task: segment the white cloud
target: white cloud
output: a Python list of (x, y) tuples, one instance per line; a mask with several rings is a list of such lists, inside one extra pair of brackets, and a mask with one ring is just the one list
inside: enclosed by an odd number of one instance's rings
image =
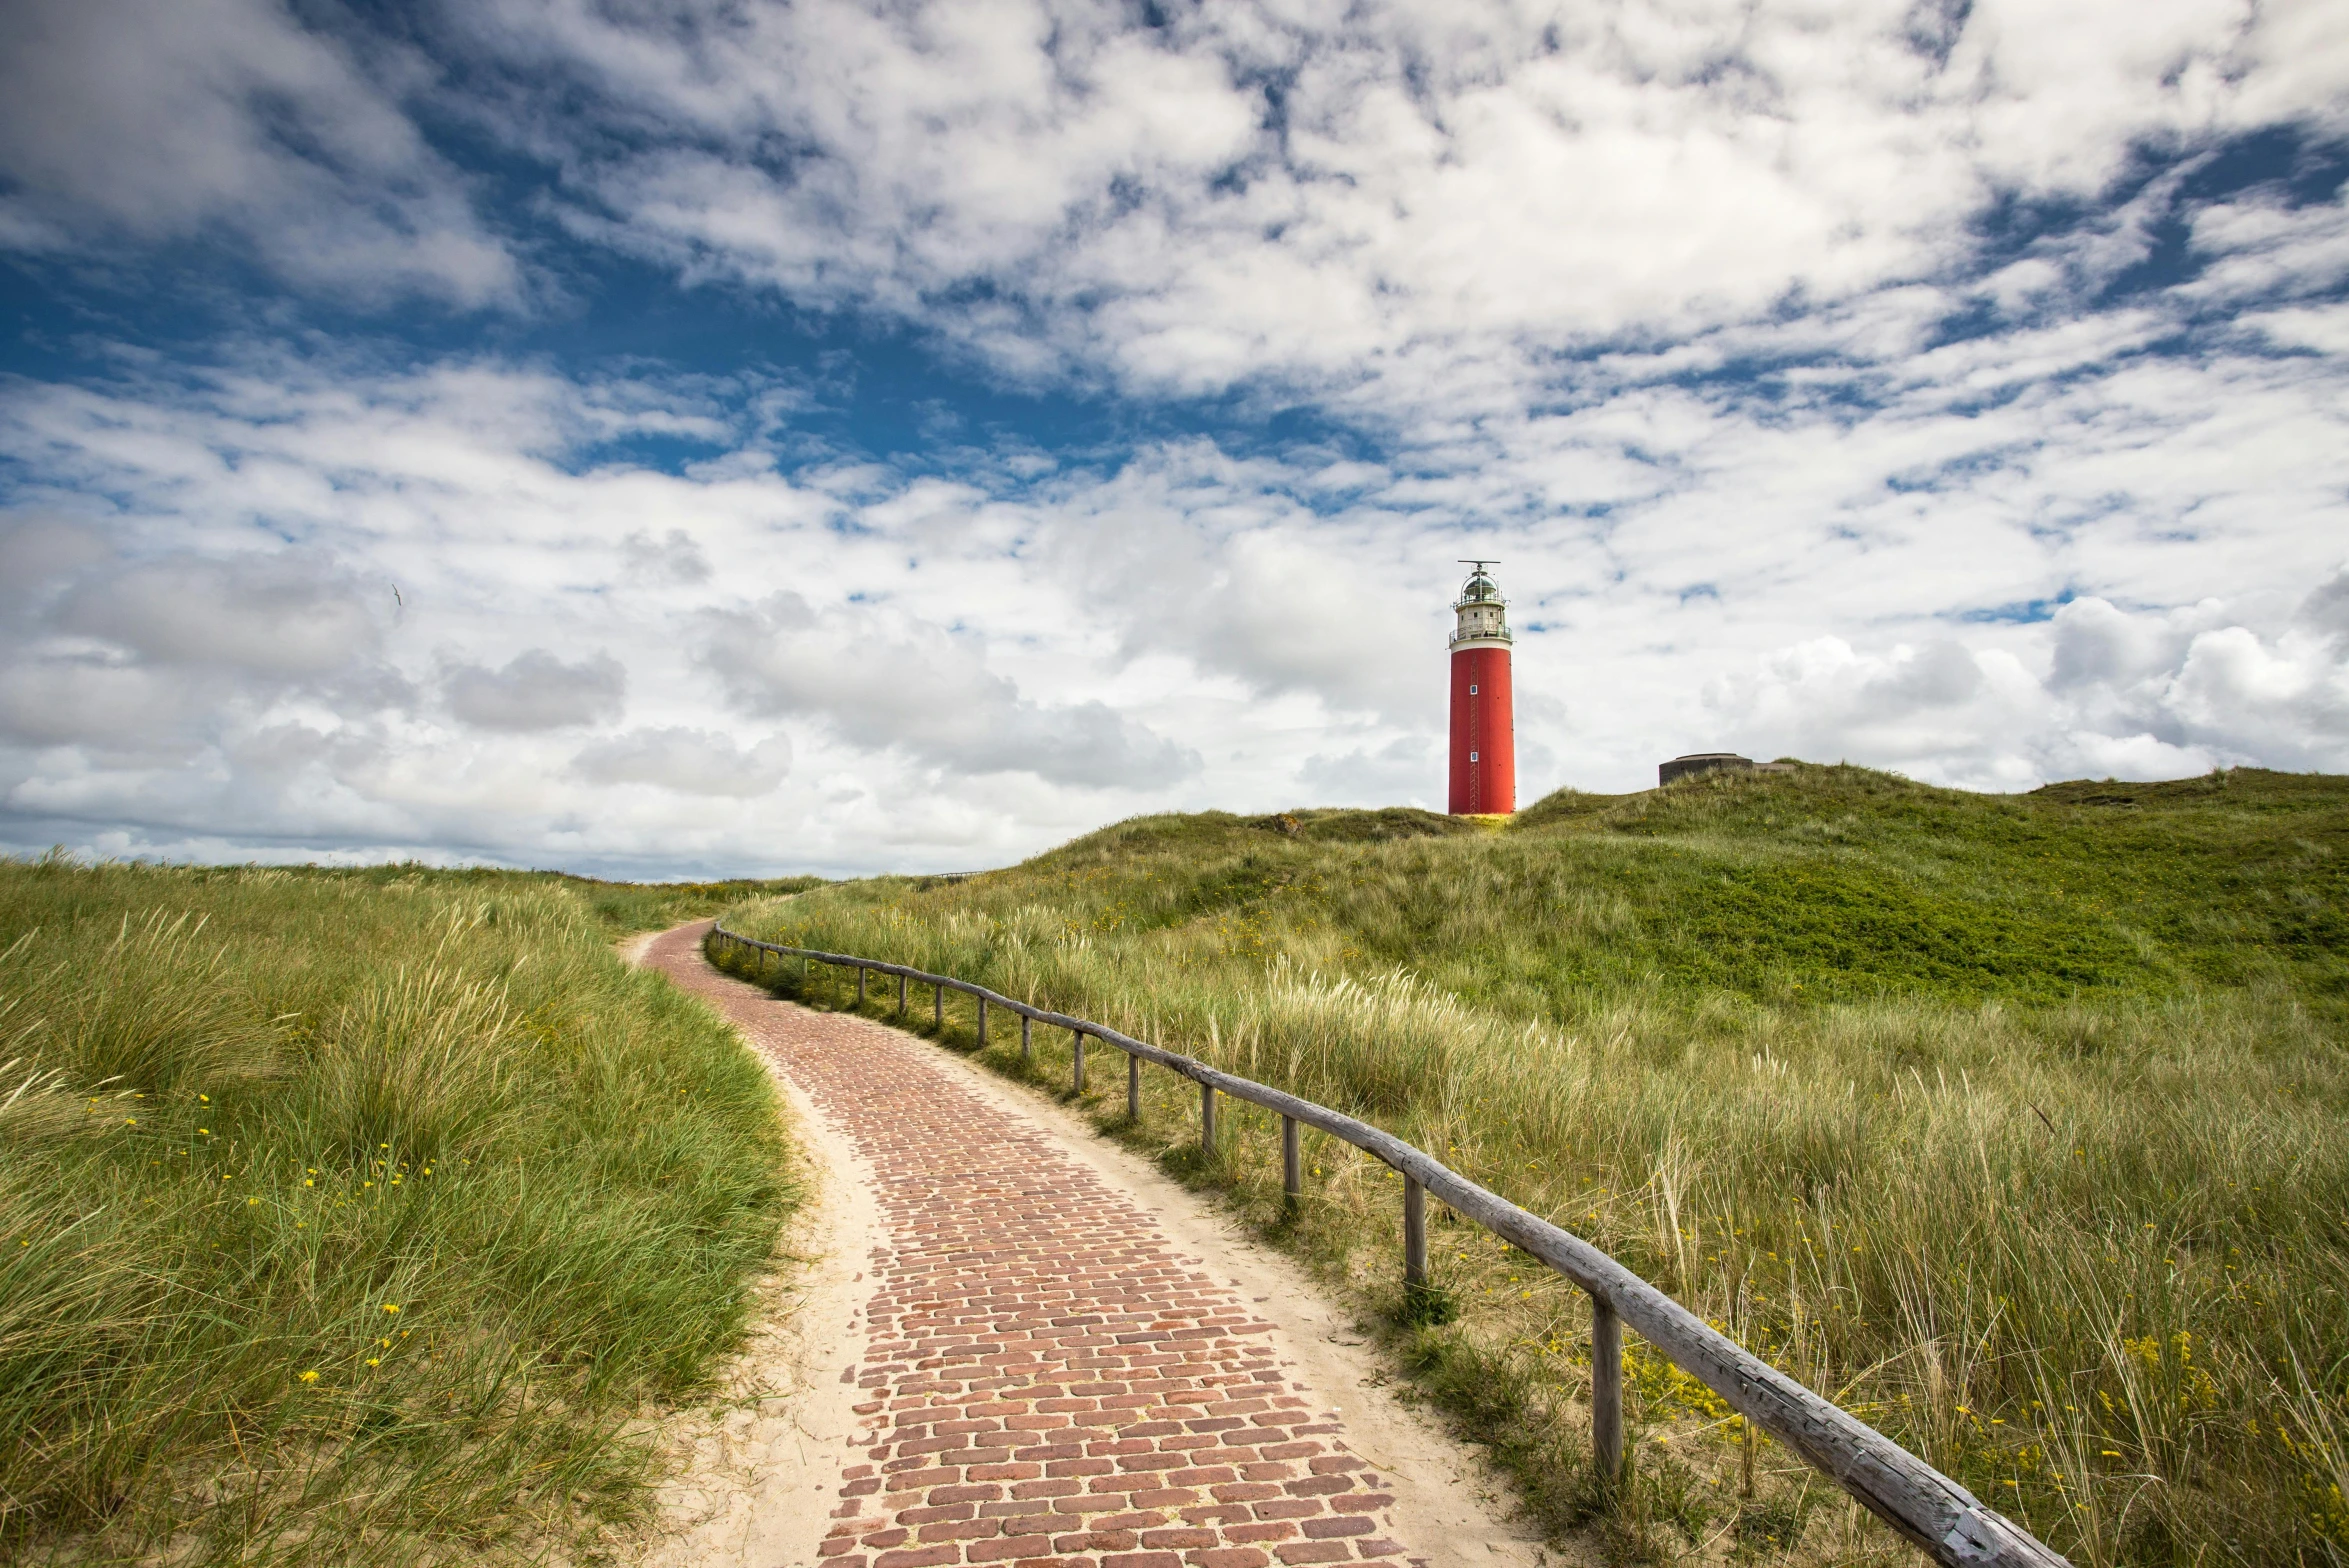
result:
[(111, 756), (185, 753), (231, 691), (172, 671), (163, 674), (88, 658), (21, 658), (0, 679), (0, 733), (15, 742), (37, 746), (80, 744)]
[(2003, 650), (1971, 650), (1954, 641), (1863, 654), (1839, 639), (1821, 639), (1773, 654), (1754, 670), (1716, 682), (1705, 694), (1730, 736), (1749, 745), (1811, 757), (1847, 756), (1899, 766), (1930, 780), (2014, 788), (2081, 774), (2153, 779), (2190, 775), (2217, 765), (2248, 764), (2325, 771), (2349, 771), (2349, 646), (2311, 629), (2349, 595), (2349, 567), (2344, 567), (2297, 614), (2261, 631), (2240, 623), (2219, 600), (2170, 611), (2128, 612), (2094, 596), (2065, 604), (2047, 627), (2047, 674), (2036, 677)]
[(375, 300), (422, 292), (464, 307), (518, 302), (524, 283), (514, 256), (475, 218), (463, 177), (429, 147), (401, 105), (401, 87), (428, 71), (421, 57), (380, 45), (364, 60), (349, 45), (301, 25), (278, 0), (18, 0), (0, 11), (0, 171), (14, 189), (0, 199), (0, 245), (40, 252), (229, 235), (293, 283)]
[(1047, 705), (1023, 697), (1014, 682), (987, 669), (982, 643), (925, 622), (849, 604), (818, 612), (799, 594), (786, 591), (744, 610), (710, 610), (701, 617), (699, 666), (738, 709), (751, 715), (820, 715), (846, 740), (864, 749), (899, 751), (954, 773), (1030, 772), (1071, 784), (1165, 789), (1198, 770), (1199, 755), (1152, 732), (1099, 700)]
[(50, 612), (49, 623), (57, 632), (106, 644), (151, 663), (203, 668), (214, 667), (285, 679), (327, 675), (374, 657), (381, 645), (381, 621), (351, 574), (328, 561), (294, 552), (248, 552), (222, 558), (176, 555), (126, 564), (108, 575), (79, 579)]
[(1999, 651), (1978, 652), (1952, 640), (1896, 645), (1880, 654), (1861, 653), (1841, 638), (1824, 636), (1776, 653), (1760, 669), (1712, 682), (1703, 695), (1729, 737), (1768, 756), (1787, 754), (1827, 761), (1853, 757), (1941, 778), (1963, 773), (1968, 784), (2022, 782), (2005, 747), (2040, 721), (2040, 690), (2012, 657)]
[[(2344, 186), (2331, 201), (2291, 206), (2271, 195), (2256, 194), (2199, 209), (2192, 215), (2192, 244), (2211, 264), (2183, 294), (2204, 301), (2244, 300), (2253, 302), (2330, 292), (2349, 277), (2349, 186)], [(2315, 311), (2277, 313), (2280, 323), (2309, 322)]]
[[(1663, 338), (1858, 299), (1889, 284), (1945, 276), (1976, 248), (1972, 220), (1994, 196), (2094, 197), (2146, 146), (2193, 146), (2266, 124), (2340, 125), (2349, 95), (2349, 37), (2322, 0), (2249, 8), (2235, 0), (1922, 8), (1900, 0), (1575, 6), (1475, 0), (1333, 8), (1248, 3), (1184, 11), (1145, 29), (1121, 6), (1016, 0), (878, 7), (851, 0), (741, 9), (683, 0), (625, 11), (501, 0), (465, 12), (465, 48), (507, 63), (512, 88), (483, 122), (564, 161), (574, 232), (664, 261), (688, 278), (733, 277), (818, 307), (875, 306), (961, 338), (1011, 375), (1105, 375), (1142, 390), (1200, 391), (1269, 377), (1418, 413), (1431, 390), (1453, 399), (1539, 381), (1542, 352), (1624, 334)], [(2166, 187), (2035, 275), (2008, 274), (2010, 304), (2070, 271), (2078, 283), (2145, 253)], [(567, 136), (555, 128), (576, 103), (616, 137)], [(2326, 264), (2308, 245), (2268, 267)]]
[(68, 517), (44, 515), (30, 510), (0, 521), (0, 609), (16, 615), (56, 595), (84, 569), (95, 566), (107, 558), (107, 547), (96, 529)]
[(2204, 633), (2194, 639), (2183, 662), (2163, 693), (2164, 704), (2190, 733), (2226, 746), (2236, 756), (2291, 759), (2328, 771), (2349, 770), (2349, 658), (2333, 647), (2287, 636), (2273, 643), (2238, 625)]
[(712, 574), (708, 559), (696, 540), (682, 528), (673, 528), (659, 541), (643, 531), (632, 532), (621, 541), (621, 551), (632, 574), (641, 580), (689, 586), (707, 581)]
[(116, 529), (37, 515), (0, 529), (0, 562), (9, 579), (0, 607), (0, 737), (36, 745), (85, 744), (117, 756), (184, 755), (199, 744), (226, 710), (285, 700), (327, 700), (377, 707), (405, 703), (409, 688), (382, 660), (382, 626), (352, 574), (333, 559), (311, 551), (198, 553), (172, 549), (144, 557)]
[(463, 722), (488, 730), (528, 732), (587, 725), (619, 716), (626, 688), (626, 668), (605, 653), (569, 665), (544, 649), (529, 649), (495, 671), (479, 664), (461, 663), (451, 666), (442, 676), (443, 694), (450, 711)]
[(1299, 770), (1300, 801), (1314, 806), (1354, 806), (1381, 807), (1404, 803), (1438, 811), (1448, 809), (1446, 763), (1441, 744), (1433, 736), (1405, 734), (1378, 746), (1319, 752), (1307, 757)]
[[(502, 219), (611, 247), (704, 284), (911, 331), (948, 383), (914, 412), (926, 446), (901, 462), (836, 444), (856, 417), (807, 380), (480, 353), (389, 367), (354, 349), (224, 347), (210, 366), (128, 347), (80, 383), (0, 383), (0, 455), (22, 524), (0, 541), (0, 818), (11, 841), (302, 854), (362, 844), (603, 867), (986, 865), (1146, 807), (1439, 799), (1444, 629), (1455, 556), (1498, 555), (1515, 604), (1524, 784), (1635, 788), (1664, 756), (1721, 745), (1874, 763), (2000, 789), (2072, 772), (2182, 773), (2225, 760), (2339, 767), (2349, 590), (2336, 576), (2349, 453), (2341, 380), (2342, 205), (2265, 188), (2190, 200), (2199, 152), (2260, 127), (2342, 127), (2349, 56), (2336, 6), (2185, 0), (2053, 10), (2010, 3), (1239, 4), (1182, 10), (1154, 29), (1109, 4), (484, 0), (390, 48), (340, 13), (333, 36), (264, 0), (18, 7), (0, 53), (0, 240), (75, 259), (224, 234), (301, 286), (371, 301), (413, 290), (468, 304), (544, 298), (518, 257), (595, 268), (553, 235), (501, 240), (417, 125), (455, 122), (556, 180)], [(969, 377), (1055, 385), (1110, 430), (1237, 429), (1058, 449), (952, 402)], [(1989, 217), (2087, 214), (1985, 262)], [(2183, 225), (2187, 284), (2140, 288)], [(1274, 441), (1292, 411), (1329, 444)]]
[[(1315, 472), (1272, 461), (1236, 462), (1206, 442), (1186, 442), (1143, 453), (1107, 481), (1090, 476), (1050, 490), (1041, 538), (1044, 565), (1066, 571), (1084, 586), (1086, 603), (1113, 614), (1123, 655), (1171, 654), (1264, 694), (1309, 693), (1337, 708), (1371, 710), (1410, 720), (1425, 720), (1441, 688), (1413, 681), (1414, 643), (1440, 636), (1440, 603), (1405, 587), (1423, 528), (1374, 504), (1327, 522), (1302, 505), (1296, 492), (1320, 489)], [(1385, 474), (1356, 474), (1382, 490), (1392, 481)]]
[[(478, 363), (391, 370), (278, 358), (215, 374), (93, 388), (0, 387), (0, 451), (23, 463), (19, 524), (0, 531), (0, 816), (11, 844), (132, 842), (140, 853), (214, 852), (226, 841), (297, 857), (360, 842), (629, 871), (768, 866), (958, 865), (1012, 855), (1136, 808), (1199, 773), (1199, 753), (1152, 730), (1149, 668), (1120, 688), (1066, 652), (1103, 634), (1018, 564), (1019, 535), (1033, 523), (968, 487), (940, 487), (878, 470), (786, 480), (756, 450), (771, 409), (758, 388), (738, 389), (721, 414), (726, 459), (678, 475), (578, 457), (633, 429), (712, 428), (705, 392), (653, 382), (583, 382)], [(771, 666), (736, 693), (751, 707), (819, 719), (805, 738), (776, 735), (692, 658), (714, 625), (753, 625), (781, 595), (869, 646), (800, 650), (844, 666), (866, 709), (790, 683), (801, 654), (788, 635), (770, 639)], [(100, 491), (117, 504), (102, 526), (59, 509)], [(941, 787), (959, 799), (953, 813), (914, 808)]]
[(744, 750), (726, 735), (703, 730), (671, 727), (633, 730), (590, 745), (578, 753), (570, 766), (579, 776), (600, 784), (645, 784), (689, 795), (751, 798), (771, 793), (791, 768), (792, 750), (787, 736), (773, 735)]
[[(1445, 620), (1456, 555), (1497, 553), (1515, 606), (1523, 786), (1640, 787), (1662, 757), (1719, 746), (1867, 762), (2000, 789), (2076, 772), (2185, 773), (2218, 761), (2340, 766), (2340, 651), (2349, 641), (2335, 520), (2349, 462), (2330, 374), (2317, 358), (2140, 358), (2132, 325), (2089, 321), (2066, 346), (2036, 327), (1980, 341), (1854, 406), (1827, 377), (1765, 405), (1655, 381), (1631, 365), (1561, 412), (1497, 419), (1368, 461), (1311, 449), (1240, 458), (1198, 438), (1144, 446), (1117, 465), (1036, 468), (1009, 452), (942, 479), (869, 463), (781, 473), (766, 454), (779, 428), (759, 389), (568, 377), (477, 360), (397, 370), (281, 355), (153, 381), (0, 388), (0, 450), (19, 477), (22, 523), (0, 534), (0, 805), (8, 841), (32, 847), (127, 832), (144, 853), (233, 842), (296, 857), (362, 843), (611, 869), (962, 867), (1008, 860), (1107, 819), (1152, 807), (1439, 800)], [(608, 458), (614, 438), (687, 429), (714, 457), (669, 473)]]
[(2349, 307), (2334, 305), (2260, 312), (2239, 318), (2240, 325), (2260, 331), (2276, 342), (2287, 347), (2304, 348), (2335, 356), (2349, 356)]

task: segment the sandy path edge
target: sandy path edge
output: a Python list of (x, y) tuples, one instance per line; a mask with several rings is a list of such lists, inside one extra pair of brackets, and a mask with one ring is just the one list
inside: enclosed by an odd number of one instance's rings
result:
[[(681, 1421), (682, 1468), (660, 1492), (663, 1536), (640, 1560), (649, 1568), (792, 1568), (815, 1563), (854, 1426), (852, 1387), (840, 1380), (863, 1348), (863, 1260), (879, 1235), (868, 1170), (853, 1145), (761, 1051), (791, 1109), (814, 1186), (786, 1246), (803, 1263), (763, 1281), (761, 1318), (729, 1381), (742, 1391), (742, 1406), (715, 1422)], [(1332, 1304), (1299, 1265), (1248, 1233), (1220, 1207), (1183, 1187), (1143, 1157), (1099, 1135), (1079, 1112), (948, 1050), (930, 1047), (927, 1058), (999, 1112), (1041, 1128), (1061, 1151), (1154, 1217), (1174, 1246), (1231, 1285), (1274, 1327), (1278, 1356), (1294, 1377), (1343, 1412), (1349, 1445), (1386, 1475), (1396, 1530), (1432, 1568), (1492, 1568), (1581, 1562), (1582, 1551), (1545, 1549), (1538, 1531), (1515, 1516), (1508, 1483), (1426, 1412), (1398, 1401), (1388, 1388), (1399, 1376), (1371, 1348), (1352, 1310)], [(660, 933), (645, 933), (622, 944), (622, 957), (637, 965)]]
[[(864, 1262), (881, 1234), (863, 1158), (764, 1052), (754, 1050), (786, 1102), (804, 1198), (779, 1248), (778, 1266), (756, 1284), (758, 1304), (747, 1342), (725, 1370), (717, 1396), (663, 1418), (663, 1438), (676, 1466), (655, 1494), (654, 1538), (635, 1559), (646, 1568), (795, 1568), (818, 1562), (818, 1548), (832, 1520), (840, 1471), (857, 1426), (852, 1372), (864, 1344)], [(659, 932), (647, 932), (620, 943), (622, 960), (640, 968)]]

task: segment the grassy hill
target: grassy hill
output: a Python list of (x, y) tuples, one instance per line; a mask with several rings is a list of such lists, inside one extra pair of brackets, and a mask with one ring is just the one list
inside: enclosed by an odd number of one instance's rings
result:
[(642, 1509), (653, 1455), (629, 1425), (652, 1403), (689, 1392), (733, 1339), (790, 1205), (776, 1105), (766, 1074), (726, 1027), (664, 984), (618, 963), (613, 935), (800, 883), (635, 888), (516, 873), (87, 867), (56, 859), (0, 866), (0, 1560), (411, 1563), (530, 1555)]
[[(1995, 1500), (2082, 1563), (2349, 1562), (2349, 885), (2349, 780), (2238, 771), (2164, 785), (2066, 784), (2015, 797), (1937, 790), (1861, 769), (1800, 766), (1790, 773), (1711, 777), (1629, 797), (1553, 794), (1499, 829), (1411, 811), (1161, 816), (1116, 825), (1011, 869), (950, 883), (878, 878), (736, 913), (758, 935), (944, 970), (1109, 1023), (1374, 1119), (1586, 1236)], [(1442, 1229), (1438, 1281), (1465, 1308), (1457, 1322), (1407, 1331), (1425, 1386), (1490, 1439), (1561, 1528), (1587, 1516), (1576, 1402), (1587, 1383), (1587, 1316), (1577, 1294), (1461, 1226)], [(1605, 1524), (1627, 1556), (1709, 1549), (1865, 1561), (1886, 1541), (1782, 1460), (1749, 1500), (1734, 1487), (1735, 1418), (1634, 1347), (1644, 1472), (1631, 1509)], [(1369, 1300), (1392, 1300), (1395, 1183), (1340, 1148), (1316, 1147), (1314, 1200), (1299, 1219), (1281, 1217), (1273, 1126), (1246, 1118), (1215, 1166), (1186, 1154), (1188, 1101), (1162, 1085), (1134, 1139), (1153, 1144)], [(1036, 1071), (1066, 1073), (1055, 1042)]]

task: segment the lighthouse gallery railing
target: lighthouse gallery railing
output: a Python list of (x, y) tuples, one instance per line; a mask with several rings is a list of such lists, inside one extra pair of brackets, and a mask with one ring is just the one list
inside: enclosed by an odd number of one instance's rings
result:
[(1456, 1173), (1415, 1147), (1357, 1119), (1141, 1041), (1094, 1022), (1032, 1006), (967, 981), (873, 959), (763, 942), (729, 931), (720, 922), (709, 939), (748, 952), (856, 969), (859, 1005), (866, 1001), (869, 974), (896, 976), (898, 1014), (906, 1012), (908, 981), (932, 985), (934, 1020), (942, 1027), (947, 990), (971, 995), (978, 1004), (978, 1043), (985, 1046), (990, 1005), (1020, 1017), (1023, 1052), (1031, 1051), (1034, 1023), (1071, 1031), (1075, 1089), (1084, 1091), (1084, 1041), (1093, 1038), (1127, 1053), (1128, 1114), (1138, 1119), (1140, 1064), (1150, 1061), (1200, 1085), (1202, 1146), (1212, 1155), (1216, 1144), (1216, 1095), (1227, 1094), (1277, 1113), (1283, 1118), (1284, 1187), (1292, 1198), (1302, 1197), (1298, 1126), (1312, 1126), (1377, 1158), (1404, 1177), (1403, 1224), (1406, 1292), (1427, 1290), (1426, 1193), (1556, 1270), (1588, 1294), (1593, 1307), (1592, 1404), (1594, 1459), (1610, 1483), (1623, 1473), (1621, 1330), (1626, 1323), (1675, 1364), (1703, 1382), (1761, 1431), (1777, 1439), (1941, 1564), (2008, 1568), (2068, 1568), (2066, 1560), (1922, 1459), (1747, 1351), (1601, 1250)]

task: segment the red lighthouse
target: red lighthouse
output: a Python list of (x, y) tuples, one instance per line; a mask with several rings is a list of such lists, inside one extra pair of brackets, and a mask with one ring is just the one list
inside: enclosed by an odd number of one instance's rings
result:
[(1514, 730), (1511, 679), (1511, 635), (1506, 622), (1505, 601), (1487, 569), (1493, 562), (1468, 560), (1473, 569), (1453, 606), (1458, 621), (1451, 637), (1450, 773), (1449, 808), (1450, 814), (1509, 814), (1515, 810)]

